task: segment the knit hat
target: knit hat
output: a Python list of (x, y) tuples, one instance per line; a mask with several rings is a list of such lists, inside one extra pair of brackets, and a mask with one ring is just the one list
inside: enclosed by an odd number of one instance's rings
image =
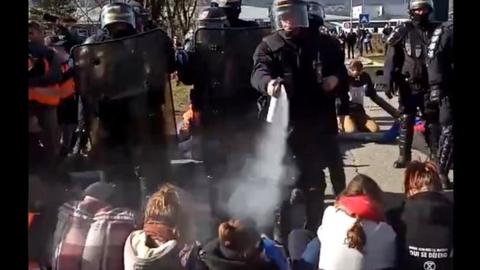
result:
[(118, 189), (116, 185), (112, 183), (100, 182), (96, 182), (88, 186), (84, 191), (84, 195), (92, 197), (104, 202), (111, 203), (112, 201), (113, 195)]

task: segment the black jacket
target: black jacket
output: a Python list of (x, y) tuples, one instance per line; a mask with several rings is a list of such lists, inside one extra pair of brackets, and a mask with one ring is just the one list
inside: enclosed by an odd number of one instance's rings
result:
[(371, 97), (376, 95), (376, 91), (373, 83), (371, 78), (369, 74), (365, 72), (363, 72), (358, 78), (351, 76), (347, 77), (349, 78), (349, 85), (355, 87), (361, 87), (365, 85), (367, 86), (365, 94), (367, 97)]
[(453, 22), (448, 21), (435, 30), (429, 47), (427, 65), (428, 69), (429, 81), (431, 87), (437, 87), (440, 89), (440, 93), (443, 97), (447, 96), (451, 99), (451, 94), (450, 92), (453, 87), (454, 58), (453, 53)]
[[(324, 91), (318, 79), (318, 71), (321, 66), (321, 77), (325, 77), (333, 75), (337, 76), (340, 82), (347, 82), (346, 71), (338, 42), (329, 37), (320, 34), (313, 36), (310, 32), (297, 39), (288, 38), (284, 31), (280, 30), (264, 38), (262, 42), (258, 45), (254, 54), (254, 65), (251, 77), (251, 85), (267, 97), (267, 86), (270, 80), (282, 77), (290, 103), (290, 124), (294, 129), (303, 127), (314, 128), (320, 133), (327, 134), (337, 134), (337, 125), (335, 107), (335, 97), (339, 94), (336, 90), (329, 93)], [(343, 90), (341, 94), (345, 94)]]
[[(55, 56), (55, 52), (49, 48), (43, 45), (30, 42), (28, 45), (29, 55), (33, 61), (33, 68), (29, 72), (29, 87), (45, 87), (50, 85), (55, 84), (60, 82), (62, 78), (61, 68), (60, 64), (61, 64), (60, 60)], [(49, 66), (48, 72), (46, 72), (46, 68), (43, 61), (44, 59), (48, 62)]]
[(427, 48), (433, 33), (438, 24), (433, 22), (429, 22), (422, 26), (417, 25), (411, 22), (407, 22), (402, 26), (394, 30), (394, 31), (387, 40), (388, 48), (384, 68), (384, 83), (391, 88), (394, 82), (399, 84), (401, 88), (405, 86), (405, 82), (414, 87), (413, 91), (423, 90), (428, 89), (428, 76), (426, 62)]
[(227, 255), (223, 248), (221, 248), (219, 240), (215, 239), (204, 246), (203, 250), (200, 254), (201, 259), (207, 266), (209, 270), (276, 270), (276, 267), (273, 263), (261, 260), (254, 262), (249, 262), (241, 260), (235, 259), (231, 256)]
[(353, 32), (347, 34), (346, 40), (349, 45), (354, 45), (357, 41), (357, 34)]
[(387, 219), (397, 233), (398, 241), (398, 254), (400, 269), (423, 269), (426, 264), (431, 265), (435, 264), (435, 268), (427, 268), (439, 270), (453, 269), (453, 203), (441, 193), (433, 192), (423, 192), (414, 195), (406, 200), (400, 208), (394, 209), (387, 213)]

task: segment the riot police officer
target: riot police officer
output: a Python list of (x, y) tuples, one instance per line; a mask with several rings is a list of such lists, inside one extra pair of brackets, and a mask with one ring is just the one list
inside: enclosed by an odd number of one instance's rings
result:
[(257, 27), (258, 25), (256, 22), (252, 21), (246, 21), (238, 18), (241, 12), (241, 10), (242, 0), (216, 0), (217, 4), (218, 2), (218, 7), (222, 8), (224, 11), (226, 15), (229, 22), (230, 27), (236, 27), (234, 28), (243, 27)]
[(252, 55), (258, 42), (271, 29), (257, 27), (239, 28), (242, 21), (233, 20), (236, 27), (231, 27), (232, 20), (228, 20), (227, 9), (224, 2), (220, 7), (210, 6), (200, 12), (197, 23), (197, 28), (193, 40), (193, 46), (188, 46), (188, 60), (179, 70), (179, 78), (185, 84), (194, 86), (190, 93), (191, 107), (194, 113), (188, 113), (198, 118), (190, 122), (198, 125), (191, 129), (193, 138), (198, 138), (200, 142), (200, 155), (204, 163), (209, 185), (209, 194), (211, 213), (215, 218), (224, 219), (227, 215), (222, 202), (226, 200), (230, 194), (228, 186), (234, 180), (245, 164), (246, 157), (254, 151), (252, 145), (255, 130), (259, 128), (256, 103), (259, 95), (252, 87), (249, 82), (252, 65)]
[[(307, 2), (302, 0), (275, 0), (272, 5), (273, 25), (278, 31), (264, 38), (257, 48), (254, 54), (254, 66), (251, 77), (251, 84), (265, 96), (277, 95), (279, 89), (278, 78), (282, 79), (289, 101), (289, 124), (291, 131), (288, 138), (288, 144), (299, 172), (299, 176), (296, 180), (295, 187), (303, 191), (305, 195), (306, 211), (306, 222), (305, 227), (314, 233), (320, 224), (324, 205), (324, 194), (326, 186), (324, 170), (328, 165), (330, 156), (340, 156), (336, 141), (336, 136), (338, 131), (335, 107), (336, 89), (340, 80), (346, 80), (343, 62), (340, 66), (334, 56), (339, 47), (322, 44), (322, 38), (313, 38), (307, 29), (309, 25), (307, 7)], [(289, 231), (282, 222), (285, 218), (281, 212), (276, 214), (275, 226), (279, 228), (281, 235), (274, 235), (277, 241), (284, 242)]]
[(439, 120), (442, 128), (440, 138), (438, 157), (438, 161), (440, 177), (444, 189), (451, 187), (451, 183), (448, 177), (448, 173), (452, 166), (453, 160), (453, 150), (454, 146), (453, 137), (453, 114), (452, 109), (453, 97), (452, 93), (454, 72), (453, 65), (454, 60), (453, 53), (453, 21), (449, 21), (444, 23), (435, 30), (428, 49), (428, 58), (427, 63), (430, 87), (430, 100), (435, 103), (439, 104), (440, 111), (439, 114)]
[(124, 3), (117, 2), (117, 3), (108, 4), (102, 7), (101, 15), (101, 32), (88, 38), (85, 43), (101, 42), (106, 40), (120, 38), (136, 34), (137, 33), (136, 26), (136, 21), (135, 14), (133, 10), (132, 6)]
[(136, 1), (131, 0), (133, 1), (128, 1), (128, 3), (133, 9), (135, 16), (135, 27), (137, 32), (143, 32), (152, 29), (147, 29), (147, 24), (149, 20), (149, 14), (147, 10), (143, 7), (143, 5)]
[(431, 158), (435, 160), (440, 131), (438, 120), (438, 106), (431, 102), (429, 95), (429, 90), (427, 68), (425, 63), (428, 44), (433, 33), (438, 24), (431, 21), (429, 18), (433, 10), (433, 4), (428, 0), (412, 0), (409, 4), (409, 12), (412, 22), (408, 22), (393, 31), (387, 41), (389, 46), (385, 62), (385, 68), (384, 77), (387, 88), (386, 95), (391, 98), (394, 91), (393, 87), (394, 83), (399, 86), (400, 122), (399, 149), (400, 149), (398, 160), (394, 162), (394, 168), (403, 168), (411, 159), (411, 151), (413, 136), (413, 130), (414, 122), (418, 108), (421, 112), (426, 122), (426, 139), (430, 148)]
[[(159, 29), (140, 36), (131, 36), (136, 33), (135, 14), (131, 6), (124, 3), (106, 4), (102, 9), (101, 18), (102, 34), (88, 38), (86, 45), (76, 48), (73, 53), (75, 61), (76, 83), (80, 91), (78, 141), (74, 149), (75, 153), (83, 152), (92, 166), (105, 172), (106, 180), (128, 185), (129, 194), (125, 194), (131, 207), (138, 207), (140, 193), (143, 203), (149, 194), (155, 191), (160, 182), (170, 180), (170, 163), (168, 152), (165, 123), (167, 115), (166, 108), (169, 101), (169, 97), (165, 93), (169, 84), (165, 81), (168, 77), (166, 73), (171, 73), (175, 70), (173, 44), (165, 32)], [(132, 54), (131, 50), (141, 50), (142, 54)], [(130, 43), (123, 41), (128, 36)], [(150, 53), (156, 62), (149, 58)], [(99, 74), (96, 69), (104, 71)], [(89, 45), (93, 41), (96, 45)], [(156, 74), (154, 78), (149, 74)]]
[[(340, 44), (337, 39), (327, 34), (322, 33), (319, 31), (319, 27), (323, 26), (325, 14), (323, 5), (320, 0), (310, 0), (308, 3), (309, 29), (311, 34), (314, 39), (320, 39), (319, 45), (323, 47), (331, 48), (331, 58), (339, 68), (343, 74), (340, 78), (347, 78), (347, 70), (344, 64), (345, 56)], [(343, 160), (340, 155), (333, 155), (329, 157), (328, 164), (329, 173), (335, 196), (339, 195), (344, 190), (346, 183)], [(348, 96), (349, 89), (348, 80), (340, 81), (336, 90), (337, 96), (340, 101), (339, 105), (337, 108), (337, 112), (340, 118), (341, 118), (349, 114), (349, 94)], [(334, 153), (338, 153), (340, 151), (334, 151)], [(334, 146), (334, 148), (338, 148), (338, 146)]]

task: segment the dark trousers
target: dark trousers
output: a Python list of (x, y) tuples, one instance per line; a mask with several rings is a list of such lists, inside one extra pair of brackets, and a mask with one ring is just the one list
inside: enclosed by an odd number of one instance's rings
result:
[(451, 103), (451, 99), (449, 97), (445, 97), (441, 99), (439, 109), (439, 121), (441, 126), (441, 130), (439, 147), (437, 155), (440, 174), (447, 176), (453, 164), (454, 138), (454, 134), (453, 130), (454, 126), (453, 119), (453, 112)]
[(367, 54), (369, 53), (373, 53), (373, 49), (372, 46), (371, 41), (368, 41), (370, 42), (364, 43), (365, 49)]
[(34, 102), (29, 103), (29, 118), (36, 118), (41, 129), (40, 133), (30, 133), (30, 141), (31, 145), (29, 150), (32, 157), (38, 157), (38, 160), (30, 160), (35, 163), (30, 164), (30, 169), (34, 171), (39, 170), (43, 172), (51, 171), (55, 168), (57, 156), (59, 148), (59, 131), (57, 115), (57, 107), (53, 106), (45, 105)]
[(355, 58), (354, 51), (355, 44), (348, 44), (348, 57), (349, 59), (353, 59)]
[(199, 136), (201, 143), (201, 158), (204, 162), (205, 169), (209, 188), (209, 202), (212, 214), (215, 218), (224, 219), (228, 218), (224, 206), (226, 201), (232, 192), (229, 187), (231, 183), (230, 179), (237, 179), (239, 174), (246, 164), (248, 156), (253, 154), (255, 147), (255, 140), (259, 130), (259, 125), (255, 110), (248, 110), (238, 114), (222, 113), (214, 114), (207, 112), (201, 112), (201, 126), (194, 133), (195, 136)]
[[(298, 170), (298, 176), (295, 180), (294, 188), (303, 191), (303, 199), (305, 206), (305, 216), (306, 220), (304, 228), (315, 234), (320, 225), (323, 214), (326, 183), (324, 169), (329, 167), (335, 192), (339, 192), (345, 188), (345, 175), (342, 156), (340, 152), (339, 145), (336, 136), (332, 135), (319, 135), (312, 131), (303, 130), (299, 132), (293, 131), (289, 139), (289, 145), (294, 164)], [(283, 242), (292, 228), (292, 226), (289, 222), (292, 208), (291, 197), (286, 200), (282, 201), (276, 216), (276, 223), (278, 235), (276, 238)]]
[[(428, 94), (426, 90), (422, 91), (422, 90), (413, 91), (413, 87), (406, 85), (401, 85), (399, 93), (399, 110), (402, 115), (409, 115), (413, 120), (418, 110), (420, 110), (425, 121), (425, 137), (431, 151), (432, 157), (436, 157), (436, 153), (438, 149), (439, 138), (440, 134), (439, 115), (439, 109), (437, 105), (434, 105), (428, 102)], [(410, 121), (406, 128), (411, 131), (414, 126), (414, 121)], [(412, 134), (414, 132), (408, 132)]]
[(61, 156), (66, 156), (71, 149), (69, 149), (73, 146), (74, 134), (75, 130), (78, 123), (78, 99), (73, 95), (69, 97), (62, 100), (58, 107), (57, 114), (59, 125), (59, 129), (61, 141), (61, 153), (60, 151)]
[(107, 181), (120, 183), (129, 187), (122, 189), (129, 194), (125, 194), (125, 205), (137, 210), (141, 195), (142, 200), (150, 194), (158, 190), (159, 185), (170, 179), (169, 143), (164, 126), (164, 118), (161, 110), (148, 103), (154, 99), (148, 94), (138, 96), (99, 102), (99, 121), (91, 120), (89, 129), (92, 133), (93, 145), (88, 157), (91, 169), (103, 170)]

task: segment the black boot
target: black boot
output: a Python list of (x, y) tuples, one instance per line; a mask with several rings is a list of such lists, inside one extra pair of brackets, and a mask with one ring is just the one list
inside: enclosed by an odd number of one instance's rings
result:
[(454, 126), (451, 125), (442, 127), (442, 131), (440, 136), (440, 140), (438, 152), (438, 162), (440, 177), (442, 184), (443, 189), (451, 189), (453, 186), (448, 177), (448, 174), (452, 166), (453, 160), (453, 127)]
[(306, 229), (315, 234), (316, 234), (318, 228), (321, 224), (324, 208), (324, 190), (316, 189), (311, 189), (306, 192), (306, 216), (305, 229)]
[(291, 229), (289, 216), (290, 204), (290, 200), (286, 200), (281, 203), (280, 207), (275, 210), (274, 215), (273, 238), (279, 245), (287, 246), (288, 239), (288, 235)]
[(342, 162), (328, 167), (329, 171), (330, 178), (335, 196), (339, 196), (341, 192), (345, 189), (346, 185), (346, 178), (345, 171), (343, 165), (343, 161), (340, 161)]
[(220, 199), (220, 195), (219, 186), (216, 178), (211, 176), (207, 176), (208, 185), (209, 201), (210, 210), (212, 218), (218, 221), (222, 222), (228, 220), (229, 216), (225, 212), (222, 207), (222, 204)]
[(413, 133), (414, 115), (402, 114), (399, 119), (400, 124), (399, 145), (399, 158), (394, 163), (394, 168), (405, 168), (407, 164), (411, 161), (411, 151), (413, 139)]
[(427, 140), (430, 151), (430, 160), (435, 161), (433, 162), (438, 163), (439, 143), (441, 131), (441, 127), (440, 127), (439, 123), (429, 123), (427, 126)]

